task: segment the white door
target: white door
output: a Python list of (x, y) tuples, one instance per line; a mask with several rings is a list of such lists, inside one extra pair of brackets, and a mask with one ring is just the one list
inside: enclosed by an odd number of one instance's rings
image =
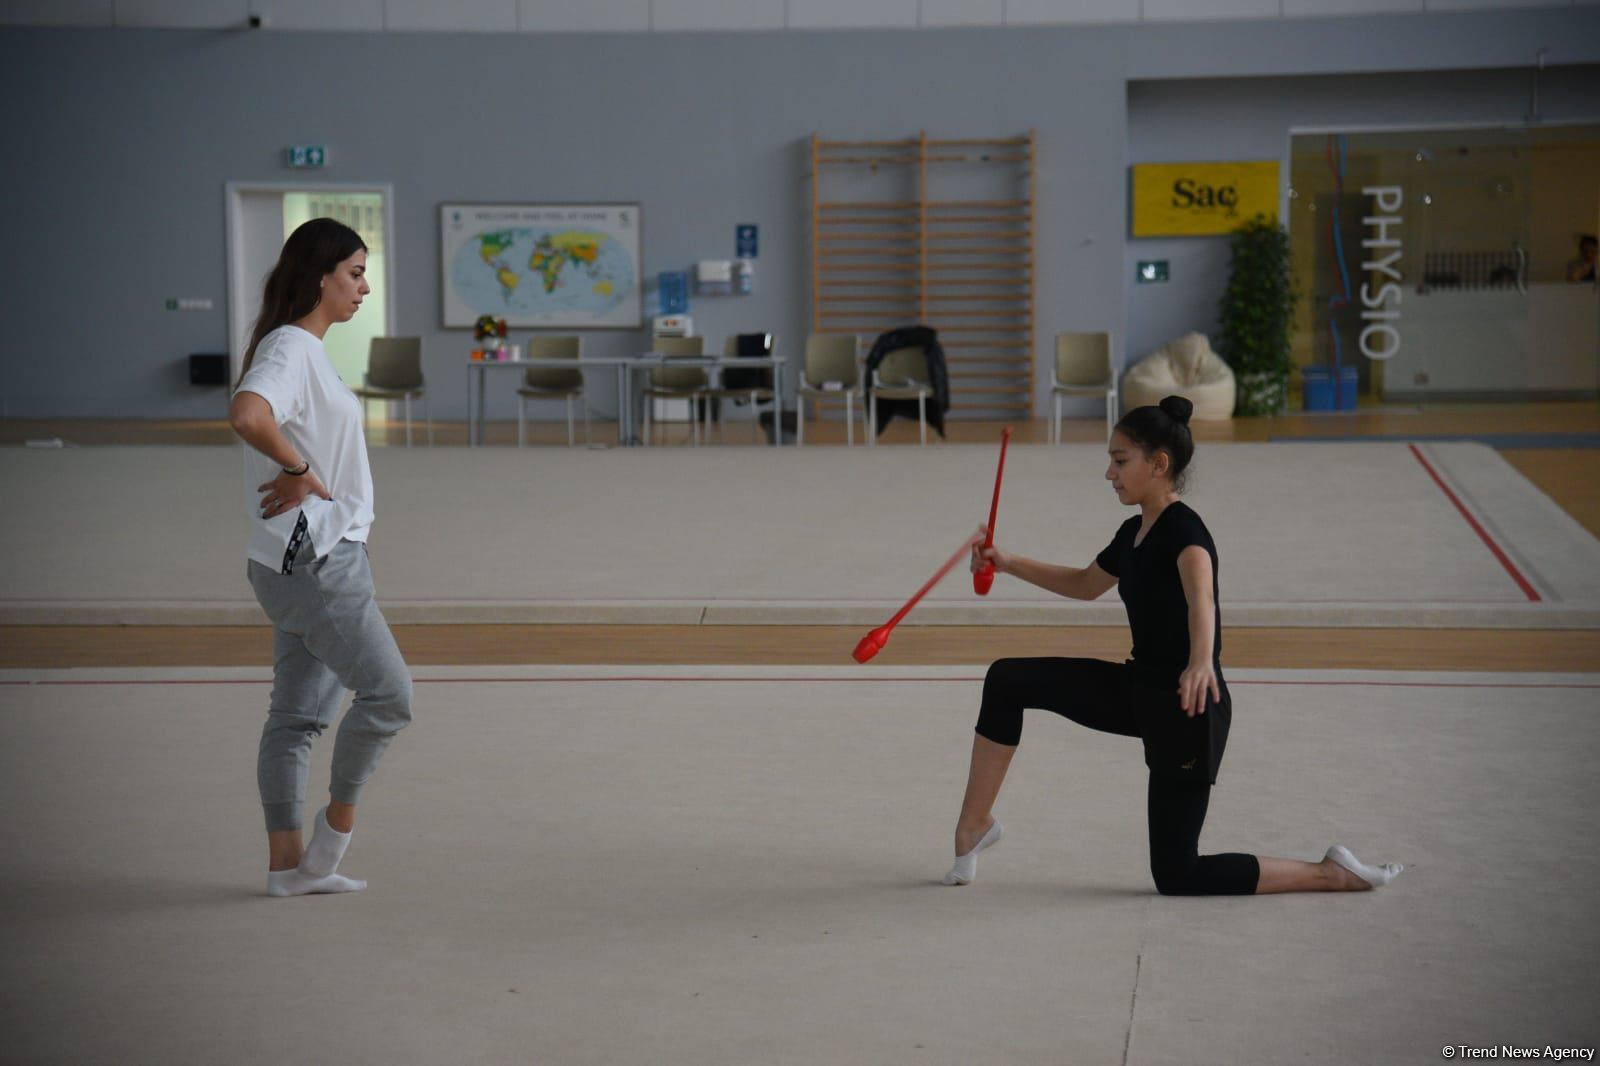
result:
[(230, 203), (230, 233), (232, 250), (229, 285), (230, 305), (230, 327), (229, 346), (232, 370), (229, 381), (237, 380), (243, 356), (260, 309), (265, 280), (274, 265), (283, 244), (283, 193), (278, 191), (252, 190), (239, 192)]
[(314, 218), (331, 218), (353, 228), (368, 246), (367, 271), (372, 289), (355, 318), (330, 330), (323, 341), (331, 361), (343, 380), (354, 387), (361, 384), (366, 370), (371, 338), (387, 335), (389, 293), (385, 284), (387, 258), (385, 225), (384, 196), (381, 192), (349, 191), (296, 191), (283, 194), (280, 243), (301, 224)]
[[(237, 377), (260, 307), (264, 284), (290, 232), (310, 218), (331, 217), (354, 228), (369, 247), (367, 276), (372, 289), (356, 318), (329, 331), (324, 346), (342, 379), (352, 386), (362, 383), (372, 337), (394, 334), (393, 303), (389, 298), (394, 275), (392, 249), (392, 195), (387, 186), (273, 185), (233, 184), (228, 185), (229, 294), (229, 336), (233, 380)], [(386, 405), (378, 404), (371, 414), (381, 419), (387, 415)]]

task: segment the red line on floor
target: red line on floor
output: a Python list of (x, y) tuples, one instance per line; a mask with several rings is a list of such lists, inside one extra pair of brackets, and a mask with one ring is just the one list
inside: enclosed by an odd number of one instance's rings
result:
[(1260, 686), (1276, 685), (1281, 686), (1336, 686), (1470, 689), (1600, 689), (1600, 684), (1581, 683), (1449, 682), (1360, 681), (1354, 680), (1294, 681), (1284, 680), (1236, 680), (1228, 682), (1231, 687), (1255, 685)]
[(1423, 455), (1415, 443), (1408, 445), (1413, 454), (1499, 562), (1532, 602), (1541, 602), (1541, 596), (1514, 565), (1499, 546), (1465, 507)]
[[(692, 682), (697, 683), (899, 683), (980, 682), (985, 679), (978, 676), (939, 677), (734, 677), (639, 675), (624, 676), (415, 678), (416, 684), (527, 684)], [(1339, 680), (1231, 680), (1229, 686), (1384, 687), (1454, 689), (1552, 689), (1591, 690), (1600, 689), (1597, 683), (1501, 682), (1434, 682)], [(0, 686), (46, 686), (261, 685), (271, 684), (271, 678), (251, 679), (140, 679), (118, 680), (84, 679), (70, 680), (0, 681)]]
[[(886, 682), (891, 683), (914, 682), (982, 681), (982, 676), (966, 677), (716, 677), (706, 676), (684, 677), (642, 675), (621, 675), (609, 677), (476, 677), (454, 678), (413, 678), (414, 684), (497, 683), (537, 683), (674, 682), (812, 682), (831, 683)], [(272, 684), (272, 677), (247, 679), (49, 679), (33, 681), (0, 680), (0, 686), (30, 686), (193, 685), (245, 685)]]

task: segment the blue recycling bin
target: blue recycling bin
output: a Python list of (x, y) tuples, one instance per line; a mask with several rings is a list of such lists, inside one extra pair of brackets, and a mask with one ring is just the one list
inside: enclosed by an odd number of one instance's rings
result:
[(1334, 411), (1334, 396), (1331, 369), (1325, 366), (1311, 365), (1301, 368), (1303, 383), (1303, 409), (1307, 411)]
[(1303, 410), (1310, 411), (1354, 410), (1357, 405), (1357, 395), (1359, 383), (1359, 373), (1356, 367), (1344, 366), (1338, 367), (1338, 380), (1336, 389), (1333, 368), (1323, 365), (1312, 365), (1301, 368), (1303, 383)]

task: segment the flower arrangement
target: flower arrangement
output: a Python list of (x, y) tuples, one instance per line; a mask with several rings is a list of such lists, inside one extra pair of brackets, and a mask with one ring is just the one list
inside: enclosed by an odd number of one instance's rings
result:
[(508, 331), (506, 319), (484, 314), (477, 319), (474, 326), (474, 336), (477, 341), (507, 337)]

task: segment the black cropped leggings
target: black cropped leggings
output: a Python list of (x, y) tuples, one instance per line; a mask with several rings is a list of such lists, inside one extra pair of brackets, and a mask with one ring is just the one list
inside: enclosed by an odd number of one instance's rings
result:
[[(1015, 747), (1020, 741), (1023, 713), (1026, 708), (1046, 709), (1097, 731), (1136, 737), (1141, 736), (1129, 703), (1127, 665), (1096, 660), (1057, 658), (1014, 658), (995, 661), (987, 673), (976, 733), (995, 743)], [(1152, 774), (1149, 780), (1147, 807), (1151, 870), (1158, 893), (1165, 895), (1247, 895), (1255, 892), (1259, 878), (1259, 863), (1254, 855), (1232, 853), (1200, 856), (1198, 845), (1209, 802), (1210, 783), (1173, 780)]]

